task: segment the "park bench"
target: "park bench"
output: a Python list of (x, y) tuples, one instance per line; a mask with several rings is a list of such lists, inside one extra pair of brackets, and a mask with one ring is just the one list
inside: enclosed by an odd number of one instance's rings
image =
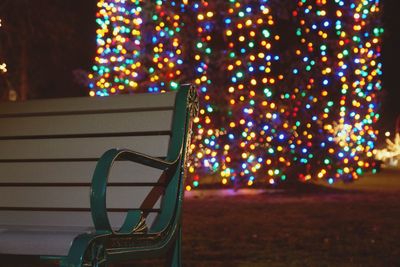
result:
[(13, 256), (49, 260), (63, 266), (105, 266), (109, 263), (164, 256), (170, 266), (180, 266), (181, 214), (188, 146), (190, 142), (192, 120), (198, 110), (198, 100), (196, 91), (191, 85), (182, 85), (178, 91), (159, 94), (146, 94), (124, 95), (96, 98), (89, 97), (37, 100), (15, 103), (0, 103), (0, 265), (3, 257), (10, 260)]

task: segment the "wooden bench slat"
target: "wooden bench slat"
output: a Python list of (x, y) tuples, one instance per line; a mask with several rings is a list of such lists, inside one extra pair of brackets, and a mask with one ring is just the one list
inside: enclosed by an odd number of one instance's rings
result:
[[(89, 208), (90, 206), (90, 187), (0, 187), (0, 208), (5, 208), (10, 209), (14, 207), (49, 208), (69, 208), (76, 209)], [(140, 207), (143, 201), (151, 190), (153, 187), (109, 187), (107, 190), (107, 208), (136, 209)], [(153, 208), (158, 209), (161, 202), (158, 202)], [(52, 201), (47, 200), (52, 199)]]
[(27, 159), (73, 159), (98, 158), (106, 151), (112, 148), (125, 148), (138, 151), (157, 157), (164, 157), (168, 148), (169, 136), (135, 136), (133, 137), (94, 138), (51, 139), (41, 140), (0, 140), (0, 160)]
[[(29, 163), (0, 163), (0, 187), (2, 183), (27, 183), (31, 182), (42, 183), (90, 183), (91, 181), (96, 162), (41, 162)], [(116, 161), (110, 173), (109, 182), (116, 183), (130, 183), (134, 182), (139, 183), (156, 183), (162, 172), (161, 170), (134, 163), (127, 161)]]
[(122, 95), (100, 98), (80, 97), (74, 98), (52, 99), (31, 100), (29, 101), (17, 103), (2, 103), (0, 106), (0, 117), (20, 115), (48, 113), (66, 113), (70, 112), (77, 113), (104, 111), (115, 111), (127, 109), (133, 109), (138, 110), (143, 109), (147, 110), (174, 107), (176, 92), (169, 92), (162, 94), (137, 94), (133, 97), (128, 95)]
[[(0, 140), (5, 137), (10, 138), (33, 136), (45, 136), (50, 138), (54, 135), (64, 136), (73, 135), (104, 135), (116, 133), (121, 134), (125, 133), (133, 135), (140, 133), (156, 134), (160, 132), (169, 132), (171, 128), (172, 114), (172, 110), (166, 111), (136, 112), (126, 113), (96, 114), (59, 116), (41, 117), (0, 118)], [(79, 124), (76, 123), (79, 118)]]
[[(25, 227), (30, 226), (41, 227), (47, 227), (53, 226), (58, 227), (62, 226), (73, 227), (88, 227), (92, 228), (93, 224), (90, 212), (87, 211), (83, 212), (72, 211), (68, 212), (46, 211), (8, 211), (0, 210), (0, 229), (8, 229), (21, 226)], [(122, 224), (126, 216), (126, 212), (109, 212), (108, 215), (113, 228), (119, 228)], [(157, 214), (156, 212), (151, 212), (146, 220), (148, 226), (150, 226), (154, 220)]]

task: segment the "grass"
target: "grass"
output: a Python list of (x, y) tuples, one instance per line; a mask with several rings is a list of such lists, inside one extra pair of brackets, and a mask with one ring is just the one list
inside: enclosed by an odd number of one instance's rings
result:
[(287, 192), (252, 196), (210, 197), (185, 199), (183, 226), (184, 224), (183, 253), (184, 266), (335, 266), (400, 266), (400, 172), (395, 170), (386, 170), (381, 173), (367, 176), (355, 183), (346, 185), (340, 184), (321, 188), (322, 184), (317, 184), (317, 189), (307, 192)]

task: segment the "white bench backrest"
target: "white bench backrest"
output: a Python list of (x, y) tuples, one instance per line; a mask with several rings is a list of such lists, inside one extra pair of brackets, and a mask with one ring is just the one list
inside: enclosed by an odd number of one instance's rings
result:
[[(24, 103), (0, 103), (0, 225), (46, 225), (92, 227), (89, 193), (92, 176), (97, 159), (107, 150), (113, 148), (126, 148), (158, 157), (165, 157), (168, 149), (173, 111), (176, 93), (166, 93), (157, 95), (143, 94), (118, 96), (103, 98), (77, 98), (38, 100), (28, 101)], [(157, 182), (160, 175), (160, 171), (125, 161), (117, 161), (109, 179), (110, 185), (107, 192), (107, 205), (110, 210), (113, 226), (118, 227), (122, 223), (127, 209), (139, 208), (147, 194)], [(160, 204), (159, 200), (155, 207), (147, 208), (156, 213)]]

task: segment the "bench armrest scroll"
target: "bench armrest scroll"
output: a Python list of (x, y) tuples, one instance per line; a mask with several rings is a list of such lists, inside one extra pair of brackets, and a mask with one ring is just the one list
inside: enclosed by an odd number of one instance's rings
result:
[(112, 232), (118, 234), (129, 233), (138, 229), (138, 227), (142, 229), (143, 220), (142, 213), (135, 211), (129, 211), (124, 223), (120, 230), (116, 232), (113, 231), (107, 214), (106, 197), (108, 178), (114, 162), (119, 159), (126, 160), (142, 164), (151, 167), (167, 171), (175, 169), (180, 157), (171, 162), (156, 158), (137, 152), (125, 149), (110, 149), (104, 153), (97, 163), (94, 173), (92, 181), (91, 193), (90, 198), (91, 212), (94, 225), (97, 232)]

